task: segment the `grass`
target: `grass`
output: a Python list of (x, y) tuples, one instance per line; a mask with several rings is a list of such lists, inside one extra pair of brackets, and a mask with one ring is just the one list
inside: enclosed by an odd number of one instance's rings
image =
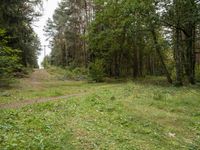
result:
[(25, 83), (20, 84), (21, 86), (14, 87), (4, 90), (6, 89), (0, 89), (0, 104), (4, 104), (13, 102), (14, 101), (20, 101), (30, 99), (35, 99), (49, 97), (53, 97), (71, 94), (74, 94), (82, 92), (88, 92), (86, 91), (93, 87), (91, 87), (86, 84), (83, 83), (85, 82), (76, 82), (76, 83), (68, 81), (54, 81), (50, 82), (42, 82), (42, 85), (30, 86)]
[[(85, 93), (91, 89), (93, 89), (94, 86), (90, 84), (85, 81), (75, 81), (77, 82), (66, 80), (68, 81), (64, 80), (57, 79), (59, 75), (57, 74), (62, 74), (59, 72), (54, 76), (41, 72), (39, 72), (39, 74), (34, 75), (29, 78), (21, 79), (14, 83), (11, 87), (3, 88), (0, 87), (0, 104), (6, 104), (14, 102), (19, 102), (25, 100), (33, 99), (37, 99), (51, 97), (63, 96), (64, 95), (80, 93)], [(105, 85), (103, 84), (98, 84), (101, 85)]]
[[(55, 149), (77, 150), (81, 149), (86, 150), (98, 149), (107, 150), (188, 150), (200, 150), (200, 88), (196, 86), (178, 88), (164, 84), (162, 78), (154, 78), (148, 82), (142, 80), (114, 83), (90, 84), (86, 82), (68, 81), (46, 81), (41, 84), (42, 91), (32, 87), (18, 89), (14, 88), (9, 90), (3, 90), (12, 95), (7, 97), (0, 95), (1, 103), (17, 101), (21, 102), (19, 97), (23, 97), (23, 99), (49, 96), (53, 96), (87, 91), (89, 93), (84, 96), (77, 98), (64, 99), (59, 101), (45, 103), (28, 106), (18, 109), (8, 109), (0, 110), (0, 149), (12, 149), (16, 150), (27, 149)], [(19, 92), (14, 92), (16, 90)]]

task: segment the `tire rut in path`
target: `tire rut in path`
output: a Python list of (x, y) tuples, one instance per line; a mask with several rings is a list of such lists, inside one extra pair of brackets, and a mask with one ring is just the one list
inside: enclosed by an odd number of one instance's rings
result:
[(47, 102), (52, 101), (60, 100), (63, 99), (67, 99), (69, 98), (82, 96), (86, 94), (87, 93), (83, 93), (79, 94), (74, 94), (62, 96), (56, 97), (43, 98), (39, 99), (33, 99), (20, 101), (7, 104), (0, 104), (0, 109), (15, 109), (24, 107), (28, 105), (38, 104)]

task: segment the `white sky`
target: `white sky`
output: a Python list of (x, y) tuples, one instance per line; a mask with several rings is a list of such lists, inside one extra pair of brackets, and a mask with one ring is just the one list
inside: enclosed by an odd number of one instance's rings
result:
[[(43, 29), (44, 29), (44, 25), (45, 26), (48, 19), (48, 18), (52, 18), (53, 15), (56, 8), (57, 8), (58, 4), (61, 0), (43, 0), (43, 16), (40, 17), (38, 21), (34, 23), (34, 29), (35, 31), (38, 35), (42, 46), (42, 50), (38, 60), (38, 64), (39, 64), (41, 68), (41, 62), (43, 61), (44, 57), (44, 45), (48, 45), (49, 45), (49, 41), (46, 41), (46, 37), (45, 37)], [(49, 47), (47, 46), (46, 47), (46, 53), (47, 55), (50, 54), (51, 51)]]

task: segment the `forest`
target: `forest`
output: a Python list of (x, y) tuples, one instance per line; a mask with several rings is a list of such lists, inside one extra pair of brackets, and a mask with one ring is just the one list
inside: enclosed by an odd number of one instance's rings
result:
[[(54, 12), (53, 16), (48, 19), (43, 29), (44, 35), (50, 45), (43, 45), (43, 41), (35, 30), (35, 23), (44, 18), (45, 3), (53, 0), (0, 0), (0, 150), (21, 150), (25, 149), (38, 150), (131, 150), (200, 150), (200, 0), (194, 0), (62, 0), (58, 1), (58, 5)], [(51, 50), (50, 54), (46, 54), (46, 46)], [(44, 52), (44, 58), (41, 64), (39, 62)]]
[(191, 0), (173, 0), (151, 0), (147, 1), (133, 0), (111, 0), (113, 1), (99, 0), (94, 1), (88, 0), (77, 1), (69, 0), (65, 0), (60, 3), (53, 16), (53, 20), (49, 19), (45, 30), (47, 35), (51, 40), (51, 46), (52, 52), (48, 59), (49, 64), (62, 67), (81, 67), (88, 68), (92, 65), (98, 68), (105, 68), (101, 71), (107, 76), (112, 77), (143, 77), (147, 75), (156, 76), (166, 76), (168, 82), (173, 83), (178, 86), (182, 85), (186, 81), (191, 84), (195, 84), (198, 79), (198, 68), (200, 57), (200, 45), (199, 34), (200, 30), (199, 23), (199, 1)]
[(35, 6), (41, 5), (41, 0), (32, 0), (34, 1), (28, 0), (1, 0), (0, 3), (0, 81), (2, 85), (5, 79), (12, 78), (13, 76), (17, 76), (23, 72), (26, 72), (26, 68), (33, 68), (38, 67), (37, 60), (38, 54), (40, 50), (40, 42), (36, 34), (31, 26), (34, 20), (41, 15), (39, 12), (35, 11)]
[[(199, 80), (200, 76), (199, 66), (200, 60), (200, 47), (199, 4), (199, 0), (187, 0), (183, 1), (179, 0), (163, 0), (153, 0), (147, 1), (133, 0), (115, 0), (111, 1), (101, 0), (82, 0), (78, 1), (70, 0), (62, 0), (54, 14), (53, 19), (49, 19), (45, 28), (47, 39), (50, 39), (51, 55), (46, 57), (44, 62), (49, 65), (58, 66), (64, 68), (70, 67), (75, 68), (80, 67), (90, 69), (95, 79), (96, 74), (102, 74), (102, 76), (119, 78), (122, 77), (130, 77), (134, 78), (148, 76), (166, 76), (168, 82), (180, 86), (186, 83), (194, 84)], [(41, 48), (40, 42), (31, 25), (41, 14), (34, 9), (42, 4), (40, 0), (28, 1), (23, 0), (18, 2), (1, 1), (1, 23), (0, 27), (1, 47), (1, 64), (0, 69), (1, 79), (2, 77), (24, 71), (20, 68), (38, 68), (37, 56)]]

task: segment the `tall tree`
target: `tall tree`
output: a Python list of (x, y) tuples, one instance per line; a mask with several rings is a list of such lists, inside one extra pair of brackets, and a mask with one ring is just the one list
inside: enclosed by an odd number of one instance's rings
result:
[(68, 0), (63, 0), (59, 5), (59, 6), (56, 10), (54, 15), (53, 20), (48, 20), (47, 26), (46, 28), (46, 32), (51, 38), (52, 39), (51, 43), (52, 49), (52, 63), (55, 64), (62, 66), (68, 66), (66, 65), (72, 64), (75, 66), (87, 66), (88, 62), (87, 48), (87, 44), (85, 40), (85, 37), (87, 33), (86, 29), (92, 17), (92, 4), (90, 0), (82, 0), (78, 1)]
[(1, 0), (0, 3), (0, 28), (2, 28), (6, 31), (6, 35), (10, 37), (9, 38), (7, 45), (12, 48), (20, 50), (19, 56), (20, 60), (23, 65), (23, 66), (28, 67), (28, 66), (32, 67), (36, 66), (37, 62), (37, 55), (40, 49), (39, 46), (39, 41), (36, 35), (33, 30), (32, 26), (31, 26), (34, 20), (40, 15), (39, 12), (35, 11), (35, 7), (41, 4), (41, 0)]

